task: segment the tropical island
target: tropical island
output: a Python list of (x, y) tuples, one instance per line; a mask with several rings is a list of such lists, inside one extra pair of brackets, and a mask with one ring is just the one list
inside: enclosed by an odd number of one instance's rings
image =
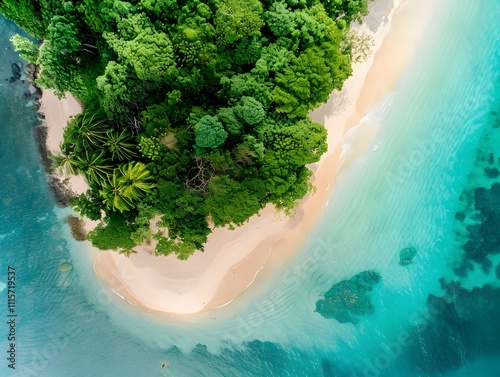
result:
[[(221, 79), (220, 85), (205, 82), (201, 88), (207, 100), (197, 102), (199, 95), (190, 94), (173, 102), (159, 92), (175, 81), (141, 79), (133, 72), (137, 69), (116, 53), (104, 37), (119, 34), (118, 25), (110, 34), (72, 29), (75, 48), (70, 55), (70, 42), (44, 50), (44, 46), (67, 34), (55, 30), (69, 30), (46, 16), (47, 31), (27, 15), (31, 10), (41, 20), (40, 5), (2, 6), (11, 19), (28, 19), (26, 29), (39, 40), (24, 34), (11, 39), (20, 54), (34, 64), (15, 63), (21, 80), (34, 81), (29, 90), (38, 92), (38, 86), (45, 85), (39, 115), (44, 121), (34, 129), (47, 137), (37, 138), (43, 166), (58, 166), (47, 178), (59, 206), (67, 206), (68, 198), (83, 220), (71, 209), (54, 209), (63, 223), (74, 257), (105, 283), (101, 289), (132, 305), (156, 312), (186, 316), (227, 305), (245, 292), (231, 308), (250, 302), (269, 281), (305, 273), (287, 269), (321, 218), (337, 186), (337, 175), (371, 148), (378, 128), (364, 126), (371, 112), (386, 103), (413, 56), (432, 12), (431, 0), (409, 8), (397, 1), (369, 2), (370, 13), (358, 22), (367, 7), (346, 1), (334, 20), (326, 4), (285, 4), (281, 12), (262, 4), (262, 26), (252, 40), (263, 38), (259, 57), (255, 63), (232, 63), (224, 68), (231, 80)], [(211, 55), (212, 62), (194, 63), (184, 68), (172, 49), (178, 89), (190, 89), (182, 75), (195, 71), (207, 78), (215, 76), (223, 55)], [(299, 33), (264, 38), (273, 28), (266, 26), (276, 12), (290, 14)], [(308, 108), (283, 110), (277, 102), (280, 97), (299, 100), (302, 95)], [(67, 4), (63, 8), (74, 13), (73, 25), (81, 25), (87, 18), (82, 12), (90, 6), (87, 1), (76, 10)], [(123, 35), (124, 51), (147, 54), (152, 48), (140, 49)], [(225, 138), (221, 145), (206, 147), (199, 135)], [(285, 81), (276, 81), (286, 73), (292, 89), (309, 88), (284, 96)], [(217, 34), (212, 48), (225, 49), (244, 42), (245, 38), (217, 45)], [(116, 19), (116, 25), (140, 12), (137, 6)], [(96, 17), (103, 17), (122, 2), (104, 5)], [(326, 99), (332, 85), (344, 86), (332, 90), (326, 103), (319, 104), (318, 87)], [(339, 68), (344, 84), (330, 74), (330, 66)], [(64, 87), (55, 87), (57, 73), (68, 79)], [(106, 76), (107, 65), (127, 67)], [(229, 128), (231, 118), (241, 131), (239, 135)], [(166, 26), (147, 24), (148, 33)], [(338, 60), (326, 61), (323, 49)], [(268, 48), (278, 49), (283, 55), (268, 52)], [(223, 56), (234, 60), (235, 55), (228, 52)], [(180, 120), (180, 111), (187, 115), (186, 121)], [(271, 68), (262, 71), (265, 61)], [(203, 70), (212, 64), (210, 74)], [(320, 72), (327, 73), (322, 83)], [(209, 95), (210, 88), (219, 90)], [(124, 78), (118, 72), (130, 74)], [(121, 108), (120, 114), (111, 111)]]
[(52, 157), (54, 164), (68, 174), (83, 174), (90, 188), (71, 202), (71, 206), (82, 215), (101, 222), (87, 237), (99, 249), (127, 252), (146, 241), (154, 238), (156, 255), (173, 255), (185, 260), (197, 250), (202, 250), (213, 227), (240, 226), (270, 203), (278, 210), (291, 213), (299, 200), (313, 189), (307, 165), (318, 161), (327, 149), (325, 127), (311, 120), (307, 113), (326, 101), (334, 89), (340, 90), (352, 71), (351, 64), (359, 58), (368, 41), (350, 31), (350, 24), (367, 14), (367, 0), (321, 1), (235, 1), (85, 1), (3, 1), (0, 11), (41, 42), (15, 36), (12, 41), (22, 57), (42, 67), (35, 83), (54, 91), (60, 98), (69, 92), (84, 104), (84, 111), (72, 119), (65, 131), (60, 153)]
[[(197, 251), (182, 261), (175, 252), (158, 256), (155, 249), (162, 238), (170, 238), (159, 212), (149, 222), (152, 238), (130, 249), (98, 250), (86, 237), (93, 227), (109, 227), (106, 217), (115, 214), (127, 218), (127, 226), (136, 226), (137, 208), (108, 210), (102, 197), (100, 218), (92, 221), (67, 205), (90, 189), (84, 171), (66, 175), (61, 164), (64, 130), (79, 122), (120, 131), (103, 109), (95, 112), (75, 94), (39, 87), (45, 67), (39, 64), (40, 46), (50, 39), (35, 39), (4, 16), (0, 17), (2, 138), (0, 145), (0, 173), (5, 187), (0, 198), (0, 246), (4, 268), (0, 278), (0, 291), (8, 296), (14, 270), (16, 302), (0, 311), (7, 316), (11, 306), (19, 315), (15, 345), (5, 344), (9, 356), (17, 355), (15, 372), (11, 361), (0, 365), (0, 376), (16, 374), (61, 377), (71, 375), (162, 376), (166, 375), (309, 376), (481, 376), (500, 369), (500, 232), (500, 89), (500, 31), (497, 20), (500, 2), (464, 2), (424, 0), (372, 0), (362, 23), (352, 22), (348, 32), (373, 37), (373, 52), (360, 64), (351, 56), (352, 72), (340, 90), (334, 89), (327, 102), (308, 112), (309, 120), (326, 128), (328, 150), (315, 162), (304, 165), (311, 173), (307, 183), (314, 187), (290, 209), (269, 202), (241, 225), (234, 222), (216, 228), (209, 213), (206, 218), (210, 230), (202, 252)], [(140, 143), (144, 122), (130, 104), (131, 126), (125, 120), (128, 148), (112, 149), (109, 141), (97, 141), (118, 164), (118, 170), (111, 175), (125, 187), (122, 177), (135, 167), (128, 162), (144, 164), (148, 174), (133, 205), (159, 190), (151, 162), (142, 156)], [(180, 137), (160, 134), (158, 144), (170, 150), (181, 150)], [(102, 54), (98, 42), (79, 38), (87, 51), (78, 58)], [(244, 125), (242, 135), (251, 127), (235, 108), (242, 105), (243, 97), (233, 104), (224, 103)], [(228, 135), (222, 145), (211, 149), (223, 150), (232, 139), (217, 109), (214, 116)], [(31, 65), (16, 52), (10, 39), (17, 33), (15, 44), (36, 63)], [(194, 154), (199, 121), (190, 130)], [(60, 166), (51, 172), (53, 160)], [(117, 54), (112, 60), (123, 65)]]
[[(110, 33), (118, 35), (118, 23), (144, 11), (138, 4), (120, 17), (116, 16), (119, 3), (83, 4), (76, 10), (67, 3), (63, 8), (73, 14), (72, 23), (84, 28), (85, 34), (72, 27), (76, 49), (70, 54), (70, 43), (44, 50), (44, 46), (66, 34), (54, 30), (70, 30), (60, 25), (51, 27), (50, 12), (39, 10), (48, 4), (5, 2), (1, 11), (19, 23), (25, 18), (25, 30), (39, 39), (14, 36), (11, 40), (24, 59), (37, 63), (25, 65), (22, 79), (44, 87), (39, 116), (44, 122), (34, 130), (43, 129), (46, 139), (38, 139), (43, 164), (60, 166), (47, 177), (59, 206), (67, 205), (66, 192), (75, 199), (70, 203), (85, 221), (79, 220), (71, 209), (54, 209), (62, 221), (66, 220), (68, 243), (89, 238), (91, 242), (76, 243), (71, 247), (73, 255), (103, 281), (102, 289), (134, 306), (157, 312), (185, 316), (225, 306), (247, 291), (228, 311), (250, 301), (269, 281), (286, 276), (303, 275), (303, 271), (285, 270), (320, 220), (337, 185), (337, 175), (373, 146), (376, 128), (364, 126), (364, 120), (373, 109), (390, 97), (407, 65), (411, 62), (432, 12), (432, 1), (426, 1), (414, 7), (404, 7), (396, 1), (344, 2), (336, 8), (336, 19), (327, 15), (335, 8), (326, 4), (281, 4), (282, 11), (272, 8), (279, 5), (262, 3), (262, 26), (252, 41), (262, 38), (259, 59), (254, 63), (226, 66), (231, 82), (222, 80), (215, 95), (205, 93), (206, 102), (196, 102), (198, 97), (193, 94), (177, 99), (174, 112), (160, 92), (174, 81), (141, 80), (135, 73), (136, 68), (115, 52), (102, 34), (85, 24), (87, 7), (103, 10), (96, 13), (97, 20), (115, 9), (115, 27)], [(324, 53), (312, 54), (322, 48), (333, 53), (344, 83), (341, 90), (333, 89), (326, 104), (311, 90), (284, 97), (289, 99), (307, 95), (302, 103), (318, 102), (314, 111), (302, 108), (302, 115), (284, 111), (273, 98), (285, 85), (276, 81), (287, 73), (295, 88), (322, 88), (327, 99), (327, 87), (318, 81), (321, 72), (330, 74), (331, 61), (326, 62)], [(221, 124), (226, 135), (223, 143), (216, 147), (200, 146), (197, 141), (204, 118)], [(290, 15), (298, 32), (290, 36), (263, 37), (273, 30), (267, 25), (276, 12)], [(181, 78), (188, 72), (201, 72), (210, 65), (218, 69), (221, 54), (215, 62), (194, 63), (179, 70), (176, 58), (177, 85), (188, 83)], [(256, 101), (262, 104), (263, 120), (254, 124), (242, 111)], [(142, 184), (125, 191), (127, 175), (135, 169), (142, 177)], [(122, 109), (122, 114), (108, 115), (105, 94), (116, 94), (112, 102)], [(235, 114), (232, 118), (241, 129), (241, 135), (231, 134), (224, 112)], [(99, 157), (95, 162), (106, 162), (102, 170), (85, 163), (87, 149), (90, 157)], [(129, 52), (146, 54), (151, 48), (136, 50), (129, 37), (123, 37)], [(43, 80), (55, 83), (56, 73), (67, 78), (63, 87), (45, 84)], [(128, 67), (106, 77), (107, 64)], [(244, 42), (245, 38), (218, 46), (216, 34), (214, 48), (223, 49)], [(201, 235), (198, 248), (181, 234)], [(329, 85), (341, 86), (340, 79), (332, 76), (323, 80)], [(307, 50), (310, 68), (300, 71), (297, 62), (305, 62)], [(236, 152), (243, 148), (248, 158), (235, 160)], [(167, 27), (148, 23), (148, 32)], [(179, 118), (181, 109), (187, 116), (188, 121), (171, 121)], [(228, 93), (241, 93), (239, 100), (228, 99)], [(271, 54), (267, 48), (278, 48), (284, 55)], [(182, 19), (193, 26), (192, 13)], [(115, 184), (113, 195), (103, 196), (106, 191)], [(162, 166), (153, 148), (166, 160)], [(262, 71), (264, 61), (271, 64), (268, 71)], [(370, 13), (358, 22), (369, 4)], [(197, 105), (188, 110), (186, 99)], [(260, 199), (246, 193), (264, 193)], [(210, 86), (206, 82), (201, 88), (208, 93)], [(236, 55), (226, 52), (225, 57), (232, 60)], [(220, 111), (218, 101), (225, 98)], [(44, 14), (46, 30), (41, 23)], [(119, 72), (132, 75), (123, 78)], [(153, 151), (149, 158), (142, 154)], [(243, 201), (256, 204), (244, 206)]]

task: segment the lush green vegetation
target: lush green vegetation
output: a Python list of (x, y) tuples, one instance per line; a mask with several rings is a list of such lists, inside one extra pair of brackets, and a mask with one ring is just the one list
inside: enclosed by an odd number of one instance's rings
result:
[[(12, 41), (24, 57), (43, 66), (37, 83), (62, 95), (68, 90), (85, 103), (85, 112), (73, 120), (66, 130), (60, 156), (54, 157), (55, 163), (70, 174), (83, 173), (91, 189), (72, 203), (84, 215), (97, 220), (105, 212), (102, 224), (88, 236), (100, 248), (125, 250), (151, 236), (157, 237), (157, 254), (175, 254), (183, 260), (203, 246), (212, 227), (240, 225), (270, 202), (281, 210), (289, 211), (312, 188), (309, 179), (311, 174), (306, 165), (317, 161), (326, 150), (326, 129), (308, 119), (308, 111), (326, 101), (333, 89), (340, 89), (349, 75), (356, 51), (348, 25), (367, 13), (367, 0), (204, 0), (81, 0), (63, 1), (2, 0), (0, 11), (43, 42), (38, 46), (19, 36)], [(168, 228), (168, 236), (162, 233), (152, 235), (148, 220), (161, 214), (161, 226)]]

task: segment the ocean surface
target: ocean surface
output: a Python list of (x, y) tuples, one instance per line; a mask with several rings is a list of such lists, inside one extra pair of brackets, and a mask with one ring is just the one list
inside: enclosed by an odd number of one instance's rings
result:
[[(364, 119), (363, 125), (377, 129), (371, 148), (343, 169), (321, 220), (298, 255), (266, 281), (259, 281), (231, 305), (193, 318), (179, 319), (157, 316), (128, 305), (97, 279), (83, 245), (72, 239), (64, 218), (71, 211), (55, 207), (34, 139), (36, 116), (26, 95), (29, 87), (19, 80), (10, 83), (12, 63), (23, 63), (12, 49), (8, 37), (19, 31), (12, 22), (0, 18), (0, 268), (0, 376), (87, 377), (225, 376), (426, 377), (500, 377), (500, 25), (500, 2), (495, 0), (458, 1), (440, 0), (415, 58), (392, 93)], [(378, 272), (381, 280), (367, 293), (369, 302), (352, 322), (343, 323), (315, 312), (316, 303), (334, 285), (368, 269)], [(15, 309), (11, 313), (7, 299), (8, 267), (15, 268)], [(11, 324), (15, 317), (15, 370), (9, 368)], [(401, 266), (399, 251), (411, 247), (417, 252), (408, 265)], [(347, 292), (354, 301), (361, 299), (352, 292)]]

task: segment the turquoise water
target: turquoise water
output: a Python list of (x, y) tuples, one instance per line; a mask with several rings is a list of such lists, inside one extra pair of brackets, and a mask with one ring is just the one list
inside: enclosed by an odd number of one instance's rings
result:
[[(0, 206), (0, 290), (7, 281), (7, 266), (15, 267), (17, 275), (16, 371), (9, 369), (4, 356), (0, 362), (0, 376), (82, 377), (87, 376), (391, 376), (493, 377), (500, 375), (500, 330), (499, 255), (497, 235), (500, 205), (492, 185), (500, 179), (487, 177), (485, 169), (500, 168), (499, 76), (500, 68), (500, 3), (488, 0), (468, 2), (440, 1), (416, 57), (393, 92), (364, 121), (378, 130), (372, 150), (354, 160), (341, 174), (320, 222), (297, 257), (268, 280), (257, 280), (253, 288), (227, 307), (190, 319), (173, 319), (155, 316), (127, 305), (96, 279), (82, 245), (72, 240), (63, 217), (70, 212), (55, 207), (33, 140), (35, 116), (23, 95), (28, 88), (19, 82), (8, 83), (12, 63), (21, 61), (11, 49), (7, 38), (18, 30), (8, 21), (0, 20), (0, 107), (2, 134), (0, 141), (0, 174), (3, 184)], [(367, 269), (375, 269), (383, 278), (370, 294), (376, 311), (355, 325), (327, 319), (314, 312), (315, 303), (332, 285)], [(0, 354), (8, 354), (6, 288), (0, 293)], [(399, 265), (399, 250), (410, 246), (417, 249), (417, 256), (407, 268)], [(482, 204), (492, 210), (478, 211), (478, 187), (491, 194)], [(72, 264), (73, 270), (62, 273), (57, 271), (60, 264)], [(477, 247), (461, 247), (470, 239)]]

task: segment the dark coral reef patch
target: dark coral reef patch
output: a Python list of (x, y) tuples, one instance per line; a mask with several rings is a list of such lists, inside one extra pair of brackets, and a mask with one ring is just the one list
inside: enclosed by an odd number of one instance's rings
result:
[(405, 266), (409, 265), (417, 253), (416, 249), (412, 247), (407, 247), (403, 249), (399, 252), (400, 263), (399, 261), (400, 266)]
[(360, 273), (348, 280), (341, 281), (333, 285), (324, 295), (324, 299), (321, 299), (316, 302), (316, 311), (324, 317), (335, 319), (341, 323), (355, 323), (359, 322), (359, 317), (374, 314), (375, 308), (371, 302), (369, 293), (380, 280), (380, 276), (376, 271), (368, 270)]

